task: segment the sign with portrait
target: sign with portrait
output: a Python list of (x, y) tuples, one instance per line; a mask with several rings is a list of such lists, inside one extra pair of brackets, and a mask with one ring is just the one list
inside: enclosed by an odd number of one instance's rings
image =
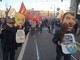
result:
[(62, 44), (61, 42), (62, 52), (65, 54), (69, 54), (76, 53), (77, 50), (75, 38), (73, 34), (65, 34), (63, 40)]
[(16, 43), (24, 43), (25, 41), (25, 33), (23, 29), (19, 29), (21, 30), (17, 30), (16, 35)]

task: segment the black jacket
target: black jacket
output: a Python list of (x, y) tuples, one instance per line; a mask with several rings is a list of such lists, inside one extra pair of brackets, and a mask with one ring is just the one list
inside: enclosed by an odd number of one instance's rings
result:
[[(57, 30), (56, 31), (52, 39), (52, 42), (56, 44), (58, 47), (58, 44), (57, 44), (59, 40), (60, 42), (61, 32), (63, 30), (59, 29)], [(68, 31), (65, 33), (72, 33), (72, 31)]]
[(52, 42), (56, 44), (57, 46), (57, 43), (60, 39), (60, 34), (61, 30), (56, 30), (54, 35), (52, 39)]
[(8, 26), (4, 29), (3, 34), (2, 42), (1, 40), (3, 50), (5, 50), (5, 48), (10, 48), (10, 47), (15, 49), (17, 47), (16, 44), (16, 39), (15, 41), (16, 35), (16, 29), (17, 28), (13, 27), (12, 28)]

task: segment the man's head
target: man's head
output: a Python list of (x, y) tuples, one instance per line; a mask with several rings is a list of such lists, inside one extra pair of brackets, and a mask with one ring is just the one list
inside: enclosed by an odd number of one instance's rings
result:
[(5, 23), (5, 18), (1, 18), (0, 21), (1, 23)]
[(14, 23), (14, 18), (12, 18), (8, 17), (6, 20), (6, 22), (9, 27), (13, 27), (15, 22)]
[(67, 12), (63, 15), (62, 22), (62, 26), (65, 26), (67, 29), (67, 31), (72, 31), (73, 27), (75, 23), (74, 13), (72, 12)]

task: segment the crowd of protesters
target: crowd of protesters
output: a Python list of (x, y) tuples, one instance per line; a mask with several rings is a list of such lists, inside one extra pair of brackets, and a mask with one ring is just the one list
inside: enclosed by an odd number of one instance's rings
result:
[[(16, 39), (16, 33), (19, 28), (20, 30), (20, 26), (15, 26), (15, 18), (12, 18), (8, 17), (6, 18), (0, 18), (0, 33), (1, 45), (3, 53), (3, 60), (8, 60), (9, 52), (10, 54), (10, 60), (14, 60), (15, 56), (15, 51), (17, 48), (18, 47), (22, 45), (23, 44), (20, 44), (16, 43), (15, 37)], [(46, 19), (39, 20), (43, 23), (39, 24), (34, 20), (30, 19), (26, 19), (24, 24), (23, 24), (22, 28), (25, 32), (25, 36), (26, 34), (27, 36), (28, 32), (32, 32), (31, 33), (33, 36), (36, 32), (34, 31), (38, 30), (38, 32), (42, 32), (43, 28), (45, 27), (49, 28), (48, 29), (49, 34), (51, 32), (53, 32), (53, 30), (57, 31), (55, 30), (60, 30), (62, 22), (58, 19), (56, 19), (58, 18), (54, 19), (49, 18), (51, 19), (44, 18)], [(60, 60), (58, 59), (62, 57), (61, 56), (57, 55), (57, 60)], [(59, 51), (59, 54), (64, 54), (62, 52), (60, 53)], [(76, 32), (77, 35), (79, 32)], [(74, 29), (72, 30), (75, 30), (75, 26)], [(59, 49), (57, 52), (58, 54)]]
[[(36, 21), (30, 19), (26, 19), (24, 24), (23, 24), (21, 28), (18, 24), (18, 26), (15, 26), (15, 18), (13, 17), (14, 18), (10, 17), (6, 17), (8, 18), (0, 18), (0, 32), (1, 46), (3, 54), (3, 60), (8, 60), (9, 58), (8, 57), (10, 56), (10, 60), (15, 60), (15, 51), (18, 47), (22, 46), (22, 43), (16, 43), (16, 33), (18, 29), (23, 29), (25, 31), (25, 35), (27, 35), (29, 31), (30, 31), (32, 35), (35, 34), (35, 29), (39, 31), (40, 32), (41, 31), (42, 33), (42, 27), (46, 26), (49, 30), (50, 33), (50, 23), (48, 19), (44, 19), (44, 21), (42, 21), (42, 24), (37, 24)], [(19, 20), (20, 22), (20, 19), (18, 19)], [(21, 21), (22, 21), (23, 20), (21, 20)]]

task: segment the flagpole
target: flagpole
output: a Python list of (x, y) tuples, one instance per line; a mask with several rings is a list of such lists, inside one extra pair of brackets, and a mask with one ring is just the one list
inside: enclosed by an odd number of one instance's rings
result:
[(6, 11), (6, 19), (8, 16), (8, 14), (11, 8), (11, 4), (10, 6), (9, 3), (5, 3)]

